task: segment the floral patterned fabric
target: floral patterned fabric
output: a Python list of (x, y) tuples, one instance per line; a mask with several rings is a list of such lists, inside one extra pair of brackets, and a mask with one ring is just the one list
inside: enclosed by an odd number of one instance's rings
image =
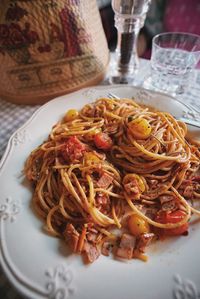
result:
[(40, 0), (1, 0), (0, 5), (0, 72), (1, 76), (0, 95), (5, 98), (17, 103), (24, 103), (40, 104), (58, 95), (64, 94), (78, 89), (81, 87), (96, 84), (103, 79), (109, 59), (109, 53), (107, 43), (101, 21), (99, 11), (96, 0), (59, 0), (61, 1), (51, 0), (46, 1)]

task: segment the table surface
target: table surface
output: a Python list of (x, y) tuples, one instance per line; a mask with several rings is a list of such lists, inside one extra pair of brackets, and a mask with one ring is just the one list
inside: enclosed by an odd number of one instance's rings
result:
[[(0, 160), (4, 152), (8, 141), (12, 134), (28, 120), (31, 116), (40, 106), (18, 105), (13, 104), (0, 99)], [(196, 70), (192, 76), (191, 87), (188, 93), (181, 97), (181, 101), (182, 100), (193, 108), (193, 112), (189, 113), (191, 117), (199, 117), (200, 113), (200, 97), (199, 99), (200, 91), (200, 71)], [(14, 289), (10, 284), (4, 275), (0, 268), (0, 298), (5, 299), (18, 299), (22, 298)], [(150, 72), (150, 64), (148, 60), (140, 60), (140, 66), (134, 85), (138, 86), (142, 86), (145, 79), (149, 76)], [(105, 85), (109, 84), (108, 81), (108, 76), (100, 85)]]

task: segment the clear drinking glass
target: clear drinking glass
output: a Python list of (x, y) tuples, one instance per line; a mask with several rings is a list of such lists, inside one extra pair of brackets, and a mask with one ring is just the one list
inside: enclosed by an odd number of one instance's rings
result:
[(194, 34), (184, 33), (172, 33), (163, 33), (156, 35), (153, 39), (152, 44), (151, 67), (151, 74), (149, 78), (144, 82), (144, 87), (151, 89), (168, 93), (172, 95), (177, 95), (182, 94), (187, 91), (190, 83), (192, 71), (197, 64), (200, 58), (200, 36)]
[(111, 66), (111, 72), (110, 79), (111, 83), (116, 83), (123, 84), (132, 83), (134, 79), (134, 73), (138, 70), (138, 66), (139, 62), (137, 52), (137, 40), (139, 31), (143, 27), (147, 12), (149, 8), (150, 0), (112, 0), (112, 7), (114, 11), (115, 15), (115, 26), (118, 32), (118, 41), (116, 51), (112, 57)]

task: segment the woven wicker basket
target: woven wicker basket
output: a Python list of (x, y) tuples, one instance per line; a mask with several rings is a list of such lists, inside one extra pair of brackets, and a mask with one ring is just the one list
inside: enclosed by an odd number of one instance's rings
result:
[(70, 92), (81, 88), (87, 86), (96, 84), (103, 79), (109, 59), (109, 53), (96, 2), (95, 0), (28, 0), (1, 0), (0, 5), (0, 77), (1, 75), (0, 96), (5, 99), (17, 103), (37, 104), (46, 102), (56, 96)]

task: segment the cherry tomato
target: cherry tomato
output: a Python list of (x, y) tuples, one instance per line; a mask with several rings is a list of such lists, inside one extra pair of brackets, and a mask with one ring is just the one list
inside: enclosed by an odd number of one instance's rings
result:
[(67, 111), (64, 117), (64, 120), (67, 121), (71, 121), (77, 118), (79, 114), (79, 112), (75, 109), (71, 109)]
[(94, 153), (90, 152), (85, 152), (84, 156), (84, 160), (85, 164), (89, 166), (90, 165), (94, 164), (98, 164), (100, 161), (99, 157), (97, 157)]
[[(167, 224), (168, 223), (177, 223), (181, 221), (181, 220), (185, 218), (186, 214), (185, 212), (181, 210), (177, 210), (169, 213), (164, 211), (159, 213), (156, 217), (155, 221), (161, 223)], [(162, 230), (165, 235), (174, 236), (182, 235), (183, 234), (187, 232), (189, 226), (187, 222), (179, 227), (170, 229), (164, 229)]]
[(131, 134), (137, 139), (146, 139), (150, 136), (151, 132), (152, 131), (151, 126), (147, 120), (143, 118), (137, 118), (128, 123), (128, 127)]
[(188, 228), (189, 227), (188, 223), (186, 223), (184, 224), (179, 227), (171, 229), (166, 229), (164, 230), (164, 234), (170, 236), (177, 236), (185, 234), (187, 234)]
[(134, 214), (130, 216), (128, 220), (128, 226), (129, 230), (134, 236), (138, 236), (145, 233), (149, 233), (150, 230), (149, 225), (146, 220), (145, 220), (141, 217), (136, 214)]
[(97, 128), (89, 132), (85, 135), (86, 139), (90, 141), (93, 140), (95, 135), (101, 133), (101, 128)]
[(112, 139), (105, 133), (99, 133), (94, 136), (94, 142), (97, 148), (104, 150), (109, 150), (112, 146)]

